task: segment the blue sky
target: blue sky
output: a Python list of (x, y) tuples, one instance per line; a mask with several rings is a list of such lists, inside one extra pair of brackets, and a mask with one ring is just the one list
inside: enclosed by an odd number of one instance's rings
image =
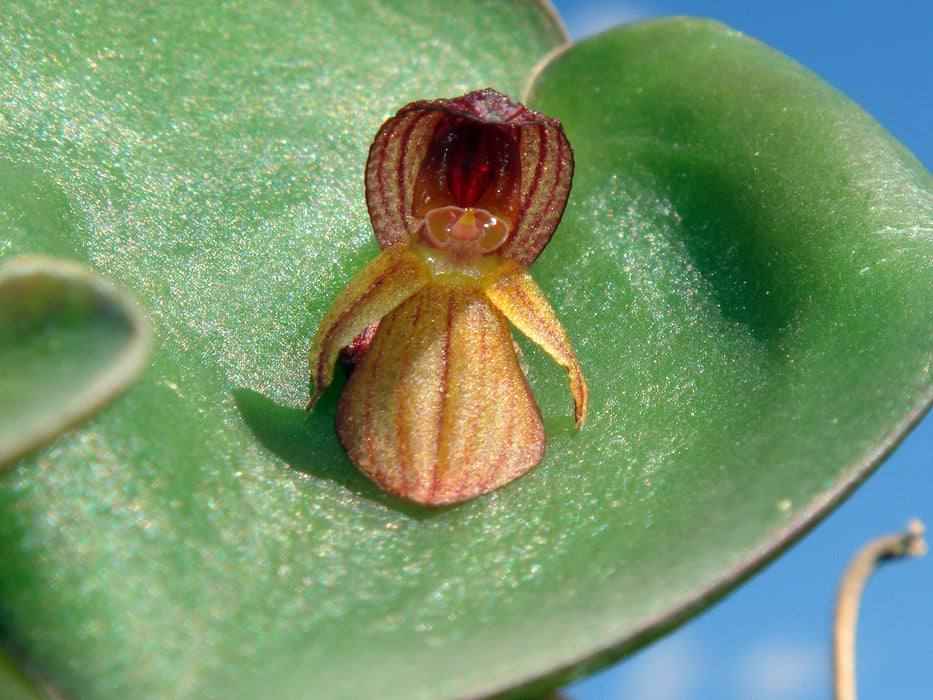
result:
[[(912, 432), (886, 463), (838, 510), (786, 554), (711, 610), (622, 663), (567, 689), (576, 700), (694, 700), (705, 697), (726, 700), (823, 700), (829, 697), (829, 632), (832, 606), (839, 577), (855, 551), (869, 539), (902, 529), (911, 517), (919, 517), (933, 530), (933, 413)], [(638, 18), (683, 14), (715, 18), (784, 52), (842, 90), (869, 111), (931, 170), (933, 163), (933, 4), (927, 0), (881, 3), (875, 0), (754, 2), (647, 0), (639, 2), (563, 1), (555, 3), (575, 39)], [(933, 684), (933, 556), (887, 565), (869, 583), (860, 613), (857, 661), (860, 698), (928, 698)]]

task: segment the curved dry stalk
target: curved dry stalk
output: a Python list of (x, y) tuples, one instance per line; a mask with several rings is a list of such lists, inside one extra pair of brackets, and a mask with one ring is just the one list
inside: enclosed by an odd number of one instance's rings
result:
[(855, 667), (855, 635), (860, 601), (865, 584), (879, 563), (907, 556), (922, 556), (927, 552), (927, 546), (923, 538), (925, 528), (919, 520), (915, 519), (908, 524), (907, 531), (882, 537), (868, 543), (854, 557), (843, 577), (837, 598), (833, 638), (833, 676), (835, 700), (856, 700)]

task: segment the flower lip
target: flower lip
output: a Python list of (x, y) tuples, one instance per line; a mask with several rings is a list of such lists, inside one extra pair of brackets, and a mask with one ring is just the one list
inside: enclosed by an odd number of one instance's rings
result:
[(449, 206), (485, 211), (508, 227), (508, 238), (497, 246), (502, 255), (527, 267), (535, 260), (550, 239), (564, 211), (573, 176), (573, 154), (559, 121), (516, 103), (493, 89), (483, 89), (457, 98), (412, 102), (383, 124), (372, 145), (366, 167), (366, 199), (375, 235), (381, 249), (419, 237), (427, 213)]
[(505, 243), (510, 232), (510, 228), (507, 222), (484, 209), (470, 207), (465, 209), (455, 206), (448, 206), (430, 210), (425, 216), (422, 236), (427, 244), (439, 250), (454, 245), (459, 245), (482, 255), (496, 251)]

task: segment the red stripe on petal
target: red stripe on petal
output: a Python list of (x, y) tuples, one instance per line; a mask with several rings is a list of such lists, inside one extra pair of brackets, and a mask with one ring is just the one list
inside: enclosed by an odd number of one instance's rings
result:
[[(436, 144), (432, 161), (455, 170), (436, 173), (436, 178), (423, 174), (422, 181), (433, 183), (433, 189), (450, 187), (450, 192), (430, 193), (418, 207), (418, 213), (449, 195), (449, 204), (484, 207), (503, 208), (502, 212), (493, 212), (509, 221), (513, 230), (501, 253), (527, 267), (542, 251), (560, 220), (569, 194), (573, 168), (572, 150), (558, 121), (511, 101), (502, 93), (487, 89), (452, 99), (413, 102), (404, 107), (381, 127), (371, 148), (366, 170), (366, 196), (376, 238), (382, 248), (417, 237), (422, 219), (413, 212), (415, 192), (426, 156), (439, 139), (462, 132), (470, 148), (518, 148), (520, 163), (516, 175), (508, 168), (500, 168), (497, 178), (520, 179), (518, 199), (512, 204), (509, 193), (516, 184), (487, 179), (469, 171), (473, 159), (463, 148), (463, 143)], [(509, 157), (489, 153), (478, 153), (476, 163), (508, 163)], [(495, 128), (475, 141), (466, 137), (476, 133), (470, 124)], [(452, 154), (451, 159), (435, 157), (438, 152)]]

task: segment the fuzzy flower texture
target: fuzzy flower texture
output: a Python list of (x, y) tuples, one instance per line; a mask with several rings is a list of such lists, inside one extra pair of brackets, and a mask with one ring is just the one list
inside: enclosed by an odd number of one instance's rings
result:
[(386, 490), (412, 502), (434, 506), (468, 500), (510, 482), (541, 462), (546, 440), (540, 411), (518, 362), (508, 321), (537, 344), (568, 372), (577, 429), (583, 425), (587, 408), (587, 388), (575, 354), (561, 325), (539, 287), (526, 271), (549, 241), (563, 214), (573, 176), (573, 154), (560, 123), (488, 88), (456, 98), (409, 103), (383, 125), (375, 137), (366, 166), (366, 199), (374, 231), (382, 252), (346, 285), (323, 320), (310, 348), (311, 409), (332, 379), (338, 355), (346, 348), (355, 366), (340, 397), (336, 413), (336, 435), (356, 466)]

